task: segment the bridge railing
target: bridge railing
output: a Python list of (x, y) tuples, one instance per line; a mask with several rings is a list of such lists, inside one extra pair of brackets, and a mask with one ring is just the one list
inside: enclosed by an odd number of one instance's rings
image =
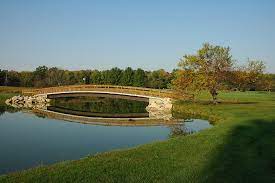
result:
[(69, 85), (67, 86), (49, 87), (45, 88), (35, 89), (31, 89), (23, 90), (22, 93), (24, 95), (33, 95), (51, 93), (59, 92), (80, 91), (100, 91), (113, 92), (130, 93), (128, 94), (144, 95), (158, 97), (180, 98), (180, 96), (173, 91), (172, 90), (164, 89), (155, 89), (138, 87), (126, 86), (103, 85)]

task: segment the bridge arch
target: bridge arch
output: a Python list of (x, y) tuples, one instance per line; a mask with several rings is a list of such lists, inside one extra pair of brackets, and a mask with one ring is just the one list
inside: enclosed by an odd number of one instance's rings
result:
[(144, 98), (155, 98), (153, 97), (162, 98), (179, 98), (179, 95), (170, 90), (165, 90), (137, 87), (124, 86), (102, 85), (70, 85), (68, 86), (64, 86), (52, 87), (35, 89), (31, 89), (23, 90), (22, 93), (24, 95), (33, 95), (48, 94), (69, 93), (75, 93), (79, 92), (79, 93), (83, 92), (106, 93), (122, 95), (134, 96)]

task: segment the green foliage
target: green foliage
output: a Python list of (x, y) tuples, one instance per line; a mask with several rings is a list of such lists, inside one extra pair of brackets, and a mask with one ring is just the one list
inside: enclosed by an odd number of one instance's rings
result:
[(105, 84), (127, 86), (135, 86), (157, 88), (167, 88), (170, 82), (171, 78), (171, 74), (167, 72), (162, 69), (157, 71), (149, 72), (151, 71), (146, 71), (146, 72), (142, 69), (133, 70), (132, 68), (128, 67), (124, 70), (116, 67), (109, 70), (105, 70), (101, 71), (97, 70), (85, 70), (73, 71), (65, 70), (54, 67), (49, 68), (45, 66), (39, 66), (33, 72), (29, 71), (15, 72), (17, 71), (4, 71), (0, 70), (0, 86), (5, 84), (6, 72), (7, 74), (7, 86), (37, 87), (46, 87), (67, 85), (88, 84)]
[(171, 81), (172, 75), (164, 70), (162, 69), (158, 70), (157, 70), (150, 73), (148, 77), (148, 80), (149, 84), (148, 82), (149, 87), (154, 88), (162, 89), (164, 88), (168, 88), (168, 86)]
[(0, 85), (4, 85), (6, 73), (5, 71), (0, 69)]
[(46, 79), (48, 70), (48, 67), (44, 66), (40, 66), (38, 67), (37, 67), (33, 74), (33, 78), (34, 86), (41, 87), (43, 87), (45, 82), (44, 80)]
[(31, 72), (24, 71), (20, 73), (20, 86), (24, 86), (29, 87), (33, 86), (33, 73)]
[(20, 86), (20, 76), (18, 72), (14, 71), (9, 71), (7, 75), (8, 81), (10, 86)]
[(121, 85), (126, 86), (133, 86), (133, 84), (134, 72), (132, 68), (128, 67), (122, 72), (121, 80), (120, 78)]
[(146, 78), (145, 71), (139, 68), (134, 72), (133, 82), (133, 86), (140, 87), (145, 86), (146, 80)]
[(91, 77), (91, 83), (94, 84), (103, 84), (101, 77), (102, 79), (101, 74), (101, 72), (97, 70), (93, 70), (92, 72), (91, 70), (91, 74), (90, 79)]
[(109, 76), (110, 84), (117, 85), (121, 84), (120, 83), (120, 80), (122, 72), (122, 70), (116, 67), (114, 68), (112, 68), (109, 73)]

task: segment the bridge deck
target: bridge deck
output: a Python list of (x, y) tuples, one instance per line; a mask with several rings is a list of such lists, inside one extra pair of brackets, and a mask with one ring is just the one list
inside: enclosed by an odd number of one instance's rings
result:
[(164, 97), (173, 98), (182, 98), (185, 96), (180, 96), (174, 92), (170, 90), (158, 89), (154, 89), (137, 87), (123, 86), (103, 85), (70, 85), (68, 86), (64, 86), (52, 87), (36, 89), (31, 89), (23, 90), (22, 93), (24, 95), (28, 95), (28, 96), (41, 94), (58, 93), (67, 92), (68, 94), (71, 90), (72, 92), (83, 91), (90, 91), (109, 92), (131, 94), (135, 95), (139, 95), (155, 97), (159, 97), (164, 98)]

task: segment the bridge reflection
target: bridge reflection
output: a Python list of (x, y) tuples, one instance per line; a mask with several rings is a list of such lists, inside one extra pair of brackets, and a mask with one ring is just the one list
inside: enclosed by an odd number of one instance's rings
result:
[(149, 117), (149, 113), (125, 113), (123, 114), (119, 113), (112, 113), (114, 114), (109, 113), (91, 112), (84, 111), (80, 111), (72, 110), (60, 107), (50, 106), (46, 108), (48, 111), (57, 112), (65, 114), (67, 114), (79, 116), (93, 117), (110, 118), (142, 118)]
[(38, 116), (41, 117), (45, 117), (53, 119), (61, 120), (70, 122), (74, 122), (88, 124), (95, 125), (116, 126), (160, 126), (164, 125), (167, 126), (174, 125), (183, 124), (183, 120), (174, 119), (170, 120), (157, 119), (146, 117), (135, 117), (135, 118), (128, 116), (130, 117), (124, 117), (126, 116), (113, 118), (111, 117), (95, 117), (83, 116), (80, 114), (72, 114), (75, 112), (70, 111), (70, 114), (64, 113), (62, 113), (66, 111), (59, 110), (53, 111), (53, 108), (49, 107), (50, 108), (46, 110), (38, 109), (33, 109), (32, 112)]

